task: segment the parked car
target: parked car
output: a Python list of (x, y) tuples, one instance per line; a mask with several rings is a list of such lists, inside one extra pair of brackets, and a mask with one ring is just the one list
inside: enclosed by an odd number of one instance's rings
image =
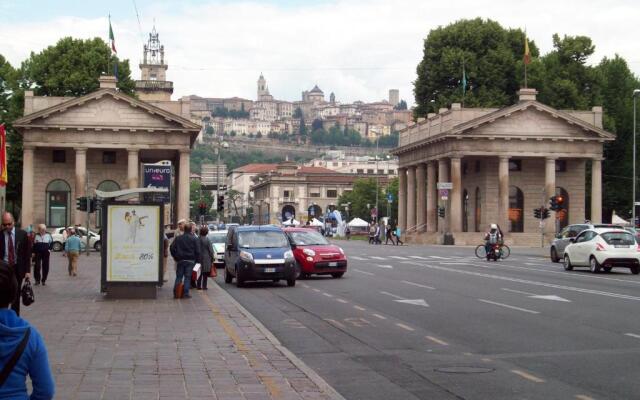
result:
[(605, 224), (588, 224), (575, 224), (569, 225), (562, 229), (560, 233), (557, 234), (550, 247), (550, 258), (552, 262), (560, 262), (564, 253), (565, 249), (570, 243), (570, 239), (578, 236), (583, 231), (587, 229), (612, 228), (623, 229), (623, 227), (619, 225)]
[[(64, 248), (64, 242), (65, 242), (63, 233), (65, 229), (69, 228), (59, 227), (61, 228), (55, 228), (51, 234), (53, 242), (52, 247), (53, 251), (62, 251)], [(99, 235), (95, 232), (89, 230), (90, 237), (89, 242), (90, 247), (96, 250), (96, 251), (100, 251), (101, 247), (101, 239)], [(77, 230), (80, 235), (82, 248), (86, 248), (87, 239), (86, 230), (84, 227), (69, 227)]]
[(218, 267), (224, 267), (225, 253), (225, 244), (227, 236), (228, 231), (224, 230), (215, 230), (208, 233), (207, 237), (211, 240), (214, 254), (214, 264)]
[(272, 226), (233, 226), (228, 230), (225, 252), (225, 283), (231, 283), (235, 277), (237, 287), (242, 287), (246, 281), (271, 280), (275, 283), (285, 278), (288, 286), (295, 286), (296, 278), (296, 262), (288, 240), (281, 228)]
[(589, 267), (592, 273), (597, 273), (603, 270), (609, 273), (613, 267), (629, 268), (634, 275), (640, 273), (640, 247), (633, 234), (623, 229), (597, 228), (582, 231), (577, 237), (569, 239), (571, 243), (565, 248), (563, 259), (564, 263), (564, 269), (569, 271), (578, 266)]
[(347, 270), (347, 259), (343, 249), (338, 246), (329, 243), (325, 237), (314, 228), (284, 228), (292, 247), (300, 277), (305, 278), (313, 274), (330, 275), (335, 278), (341, 278)]
[(625, 227), (624, 229), (628, 231), (634, 235), (636, 239), (637, 242), (640, 243), (640, 229), (635, 228), (631, 227)]

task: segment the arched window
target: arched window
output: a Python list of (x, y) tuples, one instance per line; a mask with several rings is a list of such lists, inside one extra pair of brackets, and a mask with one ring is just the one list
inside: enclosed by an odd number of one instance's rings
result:
[(518, 187), (514, 186), (510, 186), (509, 191), (509, 211), (508, 216), (510, 224), (510, 232), (524, 232), (524, 216), (523, 212), (524, 206), (524, 198), (523, 193)]
[(282, 210), (282, 220), (283, 222), (295, 217), (296, 213), (294, 207), (290, 205), (285, 205)]
[[(112, 180), (104, 180), (97, 186), (97, 190), (105, 192), (110, 192), (117, 191), (121, 189), (119, 184)], [(100, 206), (96, 211), (96, 227), (101, 227), (102, 221), (102, 216)]]
[(564, 188), (560, 187), (556, 187), (556, 195), (563, 196), (562, 209), (556, 212), (556, 220), (558, 225), (557, 228), (559, 232), (561, 230), (569, 224), (569, 205), (570, 205), (568, 193)]
[(46, 188), (45, 215), (45, 219), (47, 227), (66, 227), (70, 225), (71, 203), (71, 189), (68, 183), (63, 180), (56, 179), (50, 182)]
[(480, 233), (481, 225), (482, 210), (481, 203), (481, 192), (479, 187), (477, 187), (475, 191), (475, 231)]
[(466, 189), (464, 189), (462, 199), (462, 207), (463, 213), (462, 218), (463, 216), (462, 223), (462, 231), (464, 232), (468, 232), (468, 225), (469, 201), (469, 197), (468, 193)]

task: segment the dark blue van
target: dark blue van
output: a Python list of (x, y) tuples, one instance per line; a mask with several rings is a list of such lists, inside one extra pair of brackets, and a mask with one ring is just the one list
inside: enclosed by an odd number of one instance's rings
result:
[(225, 253), (225, 283), (232, 283), (234, 277), (239, 288), (247, 281), (270, 280), (274, 282), (285, 279), (288, 286), (295, 286), (296, 278), (296, 262), (287, 237), (281, 228), (269, 225), (265, 226), (236, 226), (228, 230)]

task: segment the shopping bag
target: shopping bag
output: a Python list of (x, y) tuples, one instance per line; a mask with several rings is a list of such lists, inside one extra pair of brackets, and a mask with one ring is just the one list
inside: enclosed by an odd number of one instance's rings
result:
[(23, 285), (21, 289), (21, 292), (22, 302), (24, 306), (28, 306), (32, 304), (35, 300), (33, 289), (30, 282), (29, 278), (25, 278), (24, 284)]
[(202, 267), (200, 263), (196, 263), (194, 266), (193, 271), (194, 274), (195, 272), (195, 281), (200, 276), (201, 270)]

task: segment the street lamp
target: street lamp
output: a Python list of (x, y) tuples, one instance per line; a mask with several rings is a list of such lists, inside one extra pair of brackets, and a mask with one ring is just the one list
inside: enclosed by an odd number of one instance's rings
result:
[(377, 221), (378, 220), (379, 212), (379, 207), (378, 205), (379, 201), (378, 197), (379, 197), (378, 191), (379, 192), (378, 162), (379, 146), (379, 134), (376, 130), (376, 147), (375, 160), (376, 188), (375, 209), (376, 216), (375, 220)]
[(635, 89), (633, 92), (633, 160), (632, 164), (633, 166), (632, 199), (632, 216), (633, 226), (636, 227), (636, 98), (640, 93), (640, 89)]

